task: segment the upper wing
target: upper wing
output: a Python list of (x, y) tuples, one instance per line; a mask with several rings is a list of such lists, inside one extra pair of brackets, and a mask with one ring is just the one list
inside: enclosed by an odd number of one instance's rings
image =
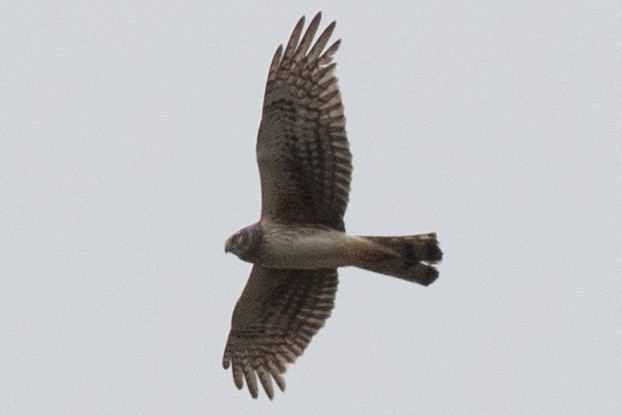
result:
[(285, 383), (281, 375), (286, 371), (286, 365), (301, 355), (315, 333), (323, 326), (333, 307), (337, 284), (337, 271), (333, 269), (305, 270), (273, 269), (265, 268), (259, 265), (254, 265), (250, 277), (233, 313), (231, 329), (225, 350), (223, 364), (226, 370), (232, 362), (232, 371), (235, 384), (240, 390), (245, 380), (251, 394), (255, 399), (258, 395), (257, 375), (269, 399), (273, 397), (272, 377), (281, 390), (285, 390)]
[(347, 205), (352, 170), (351, 155), (346, 135), (343, 108), (334, 70), (336, 64), (331, 61), (340, 43), (339, 39), (324, 51), (335, 26), (335, 21), (329, 25), (309, 50), (320, 22), (321, 13), (317, 13), (300, 41), (305, 17), (299, 20), (284, 51), (281, 44), (277, 50), (270, 67), (256, 149), (262, 188), (262, 217), (271, 217), (283, 222), (323, 224), (344, 231), (343, 218)]

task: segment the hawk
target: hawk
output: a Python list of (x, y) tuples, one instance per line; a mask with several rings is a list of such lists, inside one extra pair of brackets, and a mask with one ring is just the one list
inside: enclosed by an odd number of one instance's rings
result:
[(242, 260), (253, 263), (251, 274), (233, 312), (231, 328), (224, 354), (223, 365), (226, 370), (231, 365), (234, 382), (240, 390), (245, 382), (253, 399), (258, 397), (258, 379), (270, 400), (274, 396), (273, 381), (283, 392), (286, 386), (283, 377), (287, 365), (301, 355), (315, 333), (323, 326), (333, 307), (338, 280), (337, 267), (353, 266), (428, 286), (438, 277), (438, 271), (432, 266), (443, 258), (435, 234), (389, 237), (355, 236), (346, 234), (343, 218), (348, 202), (352, 168), (342, 103), (334, 71), (333, 57), (340, 44), (340, 39), (326, 47), (337, 22), (330, 23), (313, 44), (321, 17), (318, 12), (303, 34), (304, 16), (298, 21), (284, 50), (282, 45), (278, 47), (270, 65), (256, 147), (256, 152), (260, 175), (262, 200), (261, 217), (258, 222), (237, 232), (226, 241), (225, 252), (232, 252)]

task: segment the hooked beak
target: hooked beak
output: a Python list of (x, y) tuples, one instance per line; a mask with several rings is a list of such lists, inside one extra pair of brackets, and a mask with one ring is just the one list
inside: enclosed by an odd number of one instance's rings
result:
[(225, 249), (225, 253), (227, 253), (231, 252), (231, 243), (230, 239), (226, 239), (228, 240), (226, 241), (224, 251)]

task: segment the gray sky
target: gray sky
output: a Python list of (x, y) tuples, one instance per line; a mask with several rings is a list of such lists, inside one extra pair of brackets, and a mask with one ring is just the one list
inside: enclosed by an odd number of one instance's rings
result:
[[(618, 2), (403, 2), (361, 7), (362, 3), (292, 2), (237, 6), (198, 1), (150, 4), (118, 1), (2, 5), (0, 12), (0, 384), (0, 414), (74, 413), (128, 414), (285, 413), (622, 413), (622, 213), (622, 4)], [(437, 231), (445, 255), (440, 278), (428, 289), (356, 269), (343, 269), (334, 314), (286, 376), (288, 388), (270, 403), (263, 394), (257, 402), (236, 388), (221, 362), (232, 310), (251, 267), (222, 251), (227, 236), (258, 219), (260, 194), (254, 148), (268, 64), (277, 45), (286, 41), (298, 17), (323, 10), (325, 24), (337, 19), (335, 37), (344, 40), (336, 58), (355, 168), (346, 223), (350, 233), (390, 235)]]

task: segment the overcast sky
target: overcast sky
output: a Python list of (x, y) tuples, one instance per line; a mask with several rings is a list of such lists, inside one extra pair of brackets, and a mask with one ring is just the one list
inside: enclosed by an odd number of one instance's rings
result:
[[(363, 7), (363, 2), (273, 2), (268, 5), (228, 2), (16, 2), (0, 5), (0, 414), (50, 414), (393, 413), (484, 414), (513, 413), (622, 413), (622, 8), (621, 2), (385, 2)], [(337, 19), (335, 37), (343, 40), (336, 59), (355, 169), (346, 227), (353, 234), (399, 235), (436, 231), (445, 255), (437, 282), (426, 288), (353, 268), (341, 270), (335, 311), (301, 358), (287, 370), (287, 392), (252, 400), (246, 390), (239, 392), (221, 362), (232, 311), (251, 266), (223, 252), (224, 240), (233, 232), (259, 219), (260, 193), (254, 149), (267, 70), (276, 46), (286, 41), (301, 14), (309, 18), (322, 9), (323, 26)]]

